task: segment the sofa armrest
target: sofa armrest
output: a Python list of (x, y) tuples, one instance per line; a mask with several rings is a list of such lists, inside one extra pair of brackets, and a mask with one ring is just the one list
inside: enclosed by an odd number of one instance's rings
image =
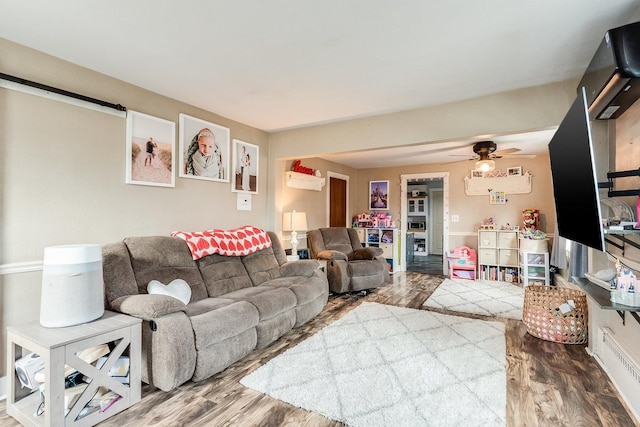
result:
[(181, 312), (186, 312), (186, 305), (177, 299), (166, 295), (154, 294), (138, 294), (136, 295), (129, 295), (118, 298), (111, 302), (111, 308), (115, 311), (119, 312), (146, 320), (152, 320), (166, 315), (172, 313)]
[(316, 255), (317, 259), (326, 260), (342, 260), (347, 261), (347, 255), (341, 252), (333, 250), (325, 250), (320, 252)]
[(319, 268), (318, 262), (314, 260), (300, 260), (284, 263), (280, 268), (280, 272), (281, 276), (287, 277), (300, 276), (309, 277), (313, 276), (314, 272)]

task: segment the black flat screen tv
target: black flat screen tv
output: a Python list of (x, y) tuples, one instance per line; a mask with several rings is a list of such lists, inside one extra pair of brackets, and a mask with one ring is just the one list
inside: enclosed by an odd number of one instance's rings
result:
[(585, 89), (581, 87), (575, 100), (548, 145), (550, 158), (553, 190), (556, 209), (558, 234), (562, 237), (604, 252), (604, 231), (602, 225), (600, 203), (593, 151), (593, 147)]

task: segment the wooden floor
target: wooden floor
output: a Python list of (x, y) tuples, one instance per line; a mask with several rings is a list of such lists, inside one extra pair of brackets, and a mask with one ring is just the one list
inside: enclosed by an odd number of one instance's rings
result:
[[(100, 424), (104, 426), (342, 426), (320, 415), (294, 407), (242, 386), (239, 380), (278, 354), (300, 342), (334, 321), (364, 301), (369, 301), (418, 309), (442, 280), (443, 276), (412, 272), (390, 275), (390, 284), (377, 289), (365, 297), (349, 298), (331, 296), (328, 304), (320, 315), (307, 324), (290, 332), (267, 348), (255, 351), (246, 358), (210, 379), (197, 383), (188, 382), (168, 394), (144, 384), (142, 402)], [(507, 426), (614, 426), (618, 427), (638, 426), (630, 416), (615, 389), (595, 360), (586, 353), (584, 345), (565, 345), (544, 341), (527, 334), (521, 321), (485, 317), (484, 319), (503, 321), (506, 325), (507, 365)], [(15, 426), (20, 425), (6, 415), (5, 402), (0, 402), (0, 426)], [(483, 316), (467, 315), (475, 319)]]

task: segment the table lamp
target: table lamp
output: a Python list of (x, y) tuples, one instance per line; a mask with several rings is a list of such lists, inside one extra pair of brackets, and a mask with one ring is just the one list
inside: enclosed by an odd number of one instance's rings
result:
[(70, 326), (88, 322), (101, 317), (104, 313), (103, 272), (102, 267), (102, 251), (100, 245), (88, 244), (45, 247), (44, 253), (40, 316), (40, 325), (53, 328)]
[(292, 256), (297, 256), (297, 247), (298, 243), (297, 236), (297, 230), (303, 231), (307, 230), (306, 212), (296, 212), (295, 210), (292, 212), (287, 212), (283, 213), (283, 231), (291, 231), (291, 236)]

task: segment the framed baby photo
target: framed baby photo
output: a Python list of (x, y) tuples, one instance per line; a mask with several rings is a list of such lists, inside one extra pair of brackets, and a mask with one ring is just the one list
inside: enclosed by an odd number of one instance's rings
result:
[(389, 185), (389, 181), (369, 181), (370, 210), (388, 210)]
[(484, 174), (485, 173), (481, 170), (477, 169), (473, 169), (472, 171), (471, 169), (471, 178), (483, 178)]
[(175, 143), (175, 122), (166, 120), (130, 110), (128, 110), (126, 124), (126, 183), (142, 185), (170, 187), (175, 187), (175, 155), (174, 151)]
[(234, 149), (232, 173), (231, 178), (232, 192), (242, 192), (258, 194), (259, 174), (259, 146), (236, 139), (233, 139), (233, 145)]
[(180, 160), (179, 177), (222, 182), (229, 182), (230, 146), (230, 129), (225, 127), (180, 113), (179, 118), (179, 154)]

